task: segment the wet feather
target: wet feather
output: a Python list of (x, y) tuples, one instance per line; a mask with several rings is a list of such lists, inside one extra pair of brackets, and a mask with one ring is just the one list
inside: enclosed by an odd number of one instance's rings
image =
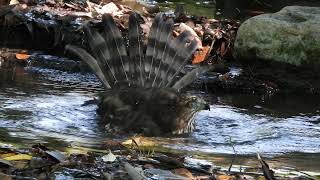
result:
[(169, 47), (167, 53), (165, 53), (165, 57), (163, 61), (163, 68), (161, 68), (161, 73), (160, 71), (161, 77), (161, 82), (160, 82), (158, 87), (163, 87), (167, 84), (168, 80), (168, 74), (169, 70), (173, 70), (173, 68), (172, 66), (175, 61), (181, 61), (183, 60), (178, 60), (179, 56), (181, 58), (178, 54), (179, 51), (183, 50), (184, 47), (188, 40), (191, 39), (191, 33), (188, 31), (184, 31), (176, 38), (169, 43)]
[(150, 30), (146, 52), (145, 59), (145, 65), (146, 81), (148, 81), (149, 82), (145, 85), (150, 87), (151, 85), (150, 78), (152, 71), (153, 65), (153, 61), (155, 57), (156, 53), (156, 48), (157, 44), (156, 43), (159, 36), (159, 32), (161, 28), (161, 24), (163, 20), (163, 15), (164, 14), (161, 13), (157, 14), (151, 27)]
[(102, 21), (104, 25), (105, 32), (104, 33), (104, 37), (106, 41), (111, 54), (111, 58), (113, 62), (113, 65), (117, 67), (117, 70), (116, 75), (120, 77), (119, 79), (122, 79), (128, 82), (129, 82), (129, 75), (128, 77), (130, 67), (129, 66), (128, 58), (125, 45), (124, 44), (120, 30), (119, 30), (114, 21), (111, 15), (107, 14), (104, 14), (102, 20)]
[(143, 88), (144, 84), (144, 65), (143, 58), (144, 60), (143, 53), (143, 44), (141, 34), (141, 30), (137, 13), (134, 13), (130, 15), (129, 20), (129, 53), (130, 61), (129, 59), (130, 67), (130, 73), (132, 77), (133, 81), (138, 81)]
[(165, 55), (169, 49), (169, 44), (171, 41), (172, 37), (172, 33), (173, 23), (174, 23), (172, 19), (168, 19), (162, 23), (161, 31), (159, 33), (159, 39), (157, 39), (157, 51), (156, 56), (154, 60), (155, 61), (153, 71), (155, 75), (154, 79), (153, 80), (152, 87), (157, 87), (157, 86), (161, 81), (160, 77), (161, 68), (163, 68), (162, 63), (164, 60)]
[(117, 81), (117, 79), (115, 75), (115, 71), (111, 63), (111, 61), (109, 49), (103, 37), (98, 33), (94, 31), (91, 31), (91, 30), (86, 23), (83, 29), (89, 44), (91, 50), (96, 59), (102, 66), (101, 65), (102, 68), (100, 69), (106, 69), (104, 72), (106, 78), (110, 84), (111, 85), (115, 84)]
[(78, 55), (81, 59), (83, 61), (87, 63), (88, 65), (93, 71), (97, 76), (104, 86), (104, 87), (109, 88), (111, 88), (110, 84), (108, 82), (106, 77), (105, 76), (105, 69), (104, 69), (100, 67), (104, 67), (104, 66), (88, 53), (88, 52), (81, 48), (75, 47), (77, 46), (68, 45), (64, 48), (74, 54)]
[(170, 86), (176, 82), (175, 78), (181, 71), (185, 66), (198, 47), (198, 44), (196, 40), (193, 40), (189, 43), (184, 45), (187, 47), (181, 49), (177, 54), (176, 59), (172, 65), (171, 66), (169, 71), (168, 72), (168, 81), (166, 85), (166, 87), (172, 87)]
[(171, 87), (179, 91), (183, 88), (191, 83), (200, 76), (206, 72), (208, 72), (212, 68), (214, 67), (206, 66), (199, 66), (186, 74)]

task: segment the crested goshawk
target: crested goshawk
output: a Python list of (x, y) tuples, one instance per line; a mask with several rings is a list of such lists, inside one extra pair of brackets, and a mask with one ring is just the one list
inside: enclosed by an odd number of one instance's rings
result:
[(209, 105), (201, 98), (181, 93), (179, 90), (188, 85), (200, 75), (210, 69), (206, 66), (200, 66), (183, 74), (181, 73), (198, 47), (198, 44), (194, 36), (188, 31), (181, 32), (177, 37), (173, 37), (172, 32), (174, 23), (172, 18), (168, 17), (162, 13), (157, 14), (151, 27), (146, 47), (143, 42), (140, 24), (140, 16), (136, 13), (132, 13), (129, 18), (128, 39), (128, 43), (125, 42), (121, 33), (111, 15), (104, 14), (102, 20), (103, 28), (103, 32), (99, 33), (86, 24), (83, 29), (91, 51), (92, 55), (83, 49), (72, 45), (67, 45), (65, 49), (77, 55), (85, 62), (86, 62), (102, 83), (106, 89), (100, 99), (98, 112), (108, 124), (109, 129), (117, 129), (123, 132), (129, 132), (142, 133), (146, 135), (159, 135), (182, 134), (189, 133), (193, 131), (195, 127), (195, 114), (201, 110), (209, 109)]

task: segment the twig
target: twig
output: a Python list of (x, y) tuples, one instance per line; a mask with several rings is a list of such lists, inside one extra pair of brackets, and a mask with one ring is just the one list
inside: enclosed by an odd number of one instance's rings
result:
[(229, 141), (234, 153), (234, 154), (229, 167), (228, 170), (229, 174), (231, 171), (231, 169), (233, 165), (235, 158), (236, 160), (237, 154), (237, 153), (235, 149), (234, 145), (230, 136), (229, 137)]

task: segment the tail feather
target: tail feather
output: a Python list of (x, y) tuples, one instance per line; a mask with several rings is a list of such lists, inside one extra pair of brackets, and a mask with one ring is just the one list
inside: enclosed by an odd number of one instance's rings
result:
[(126, 48), (122, 38), (121, 32), (120, 31), (116, 25), (111, 15), (107, 14), (104, 14), (102, 20), (102, 21), (104, 25), (104, 37), (108, 47), (110, 50), (112, 63), (116, 70), (116, 76), (120, 78), (118, 79), (124, 80), (128, 82), (130, 82), (129, 75), (130, 64), (129, 63)]
[(211, 69), (211, 67), (207, 66), (200, 66), (196, 68), (189, 72), (176, 82), (172, 87), (173, 88), (179, 91), (179, 90), (193, 82), (198, 77)]
[(122, 85), (138, 85), (144, 87), (157, 87), (162, 88), (171, 87), (178, 90), (184, 87), (193, 81), (198, 76), (195, 76), (207, 70), (204, 68), (197, 69), (188, 73), (181, 77), (177, 77), (198, 47), (198, 43), (189, 31), (184, 31), (177, 37), (173, 39), (172, 30), (174, 22), (171, 18), (166, 19), (162, 13), (157, 14), (151, 27), (148, 39), (145, 55), (143, 54), (144, 50), (141, 33), (138, 14), (132, 13), (129, 18), (129, 45), (129, 57), (120, 31), (116, 25), (111, 15), (105, 14), (102, 19), (104, 26), (104, 30), (101, 35), (95, 31), (90, 30), (88, 26), (84, 26), (84, 31), (88, 40), (89, 45), (95, 58), (82, 49), (72, 46), (66, 46), (68, 50), (78, 55), (84, 61), (88, 64), (102, 82), (106, 88), (115, 87), (117, 84)]
[(155, 55), (153, 72), (155, 76), (153, 80), (152, 87), (157, 86), (161, 81), (159, 77), (158, 77), (160, 73), (161, 69), (162, 62), (164, 61), (164, 57), (167, 52), (169, 48), (168, 48), (172, 38), (172, 31), (173, 25), (174, 23), (172, 19), (168, 19), (162, 23), (161, 31), (159, 33), (159, 39), (157, 39), (157, 51)]
[(167, 52), (163, 61), (163, 68), (161, 68), (161, 73), (160, 71), (161, 76), (161, 80), (162, 79), (159, 85), (159, 87), (161, 87), (165, 86), (168, 81), (167, 76), (168, 78), (168, 73), (171, 68), (172, 64), (176, 61), (174, 60), (180, 56), (176, 55), (178, 54), (179, 50), (183, 49), (185, 45), (192, 35), (189, 31), (184, 31), (176, 38), (169, 43), (169, 47)]
[(141, 34), (141, 30), (139, 25), (139, 21), (137, 13), (134, 13), (130, 15), (129, 20), (129, 55), (131, 64), (130, 65), (130, 71), (132, 78), (131, 78), (134, 82), (134, 78), (143, 88), (144, 84), (144, 65), (143, 58), (144, 60), (143, 53), (143, 44)]
[(106, 89), (107, 88), (111, 88), (111, 87), (106, 77), (106, 70), (103, 68), (104, 66), (87, 52), (83, 49), (75, 46), (69, 45), (68, 46), (67, 44), (66, 49), (74, 54), (78, 55), (83, 61), (87, 63), (100, 80)]
[[(154, 57), (156, 53), (157, 42), (158, 36), (159, 38), (159, 33), (163, 19), (163, 15), (164, 14), (160, 13), (158, 14), (157, 14), (151, 27), (148, 39), (148, 41), (145, 58), (145, 63), (146, 81), (150, 84), (150, 77), (152, 72), (153, 64)], [(151, 85), (146, 85), (146, 86), (150, 86)]]
[(175, 83), (175, 78), (178, 74), (184, 67), (187, 63), (198, 47), (198, 44), (196, 40), (193, 40), (189, 43), (183, 44), (179, 45), (179, 46), (183, 45), (184, 47), (179, 50), (178, 51), (174, 61), (170, 67), (168, 68), (170, 68), (168, 72), (168, 81), (165, 86), (166, 87), (171, 87), (172, 84)]
[(111, 63), (111, 61), (109, 49), (106, 44), (105, 41), (102, 36), (98, 33), (94, 31), (91, 31), (87, 24), (85, 25), (83, 30), (89, 43), (88, 43), (90, 47), (92, 52), (96, 59), (101, 65), (101, 69), (106, 69), (104, 73), (108, 81), (112, 86), (117, 80), (117, 79), (115, 75), (115, 71)]

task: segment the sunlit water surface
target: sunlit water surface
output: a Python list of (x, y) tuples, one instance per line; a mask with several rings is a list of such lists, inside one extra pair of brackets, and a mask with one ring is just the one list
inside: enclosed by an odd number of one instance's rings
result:
[[(235, 148), (236, 154), (252, 155), (258, 152), (270, 156), (292, 153), (303, 153), (307, 158), (312, 153), (316, 159), (320, 159), (320, 115), (319, 98), (311, 97), (276, 97), (272, 98), (249, 95), (211, 95), (201, 92), (191, 92), (202, 96), (212, 103), (210, 111), (203, 111), (198, 114), (196, 131), (189, 136), (162, 139), (165, 145), (171, 148), (200, 153), (214, 153), (233, 154)], [(68, 73), (54, 70), (31, 67), (18, 67), (11, 69), (0, 69), (0, 140), (5, 143), (27, 144), (44, 143), (55, 146), (63, 146), (76, 145), (90, 147), (99, 147), (108, 137), (96, 112), (96, 104), (82, 105), (87, 101), (97, 97), (103, 90), (99, 82), (92, 74), (84, 73)], [(319, 163), (312, 166), (320, 166)]]

